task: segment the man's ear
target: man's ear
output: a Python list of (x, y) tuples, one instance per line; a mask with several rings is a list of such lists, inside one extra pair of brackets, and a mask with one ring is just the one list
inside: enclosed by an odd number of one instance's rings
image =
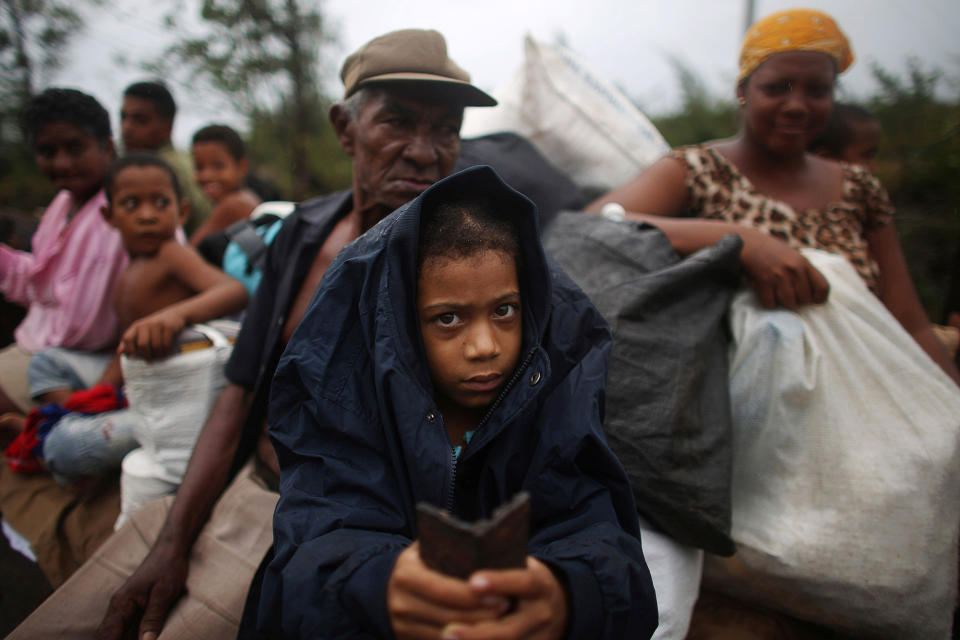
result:
[(354, 156), (355, 143), (354, 136), (354, 128), (352, 120), (340, 105), (335, 104), (330, 108), (329, 117), (341, 148), (350, 156)]

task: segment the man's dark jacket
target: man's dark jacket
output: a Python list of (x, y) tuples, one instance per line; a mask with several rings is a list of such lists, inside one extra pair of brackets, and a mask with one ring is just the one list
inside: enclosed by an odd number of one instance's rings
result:
[[(642, 553), (634, 504), (624, 471), (605, 443), (602, 427), (604, 388), (611, 340), (608, 327), (583, 293), (543, 255), (534, 205), (507, 186), (486, 166), (447, 177), (378, 224), (338, 254), (281, 359), (272, 388), (269, 425), (281, 465), (280, 498), (274, 520), (275, 556), (264, 577), (259, 623), (282, 637), (337, 638), (392, 637), (386, 609), (386, 586), (398, 554), (416, 538), (415, 505), (421, 501), (443, 506), (467, 521), (490, 516), (494, 509), (523, 489), (531, 494), (531, 536), (527, 550), (559, 574), (570, 595), (568, 638), (647, 638), (658, 624), (654, 591)], [(522, 245), (521, 291), (524, 334), (520, 365), (457, 460), (437, 406), (425, 359), (415, 305), (416, 266), (421, 208), (478, 194), (492, 198), (518, 215)]]

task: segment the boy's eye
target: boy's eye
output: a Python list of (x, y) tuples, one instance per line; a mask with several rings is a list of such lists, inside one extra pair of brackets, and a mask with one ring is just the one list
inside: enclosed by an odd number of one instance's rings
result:
[(153, 203), (155, 208), (162, 209), (167, 208), (170, 203), (170, 199), (164, 196), (156, 196)]
[(435, 322), (442, 327), (450, 327), (454, 326), (459, 322), (459, 318), (456, 313), (451, 312), (447, 312), (439, 315), (435, 318)]
[(494, 317), (498, 319), (504, 319), (513, 317), (517, 311), (517, 305), (513, 303), (506, 303), (498, 306), (494, 311)]
[(138, 205), (138, 200), (132, 197), (128, 197), (123, 199), (120, 203), (121, 207), (126, 210), (131, 211), (136, 209)]

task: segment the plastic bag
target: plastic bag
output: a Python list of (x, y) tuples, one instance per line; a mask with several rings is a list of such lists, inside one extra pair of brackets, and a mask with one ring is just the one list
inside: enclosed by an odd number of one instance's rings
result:
[(958, 524), (960, 520), (960, 391), (904, 330), (843, 257), (808, 249), (803, 253), (831, 282), (830, 298), (826, 304), (805, 307), (799, 312), (762, 309), (751, 290), (741, 291), (732, 305), (731, 394), (734, 420), (733, 537), (739, 552), (730, 560), (707, 558), (704, 582), (712, 588), (821, 624), (857, 634), (889, 638), (948, 638), (956, 599)]
[(577, 55), (565, 47), (537, 42), (527, 35), (524, 43), (525, 59), (521, 68), (507, 85), (493, 94), (499, 102), (495, 108), (466, 109), (461, 135), (466, 138), (504, 131), (512, 131), (525, 137), (555, 166), (591, 197), (604, 193), (628, 181), (669, 151), (669, 146), (657, 130), (626, 96), (610, 82), (593, 73)]

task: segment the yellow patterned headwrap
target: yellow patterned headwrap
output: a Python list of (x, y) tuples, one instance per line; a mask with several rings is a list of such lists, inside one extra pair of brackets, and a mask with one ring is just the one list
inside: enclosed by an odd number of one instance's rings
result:
[(788, 51), (814, 51), (826, 53), (835, 59), (838, 74), (847, 69), (853, 61), (854, 57), (848, 40), (832, 18), (826, 14), (818, 11), (806, 9), (793, 9), (772, 14), (760, 20), (750, 27), (744, 39), (739, 59), (739, 69), (738, 84), (751, 74), (760, 64), (773, 54)]

